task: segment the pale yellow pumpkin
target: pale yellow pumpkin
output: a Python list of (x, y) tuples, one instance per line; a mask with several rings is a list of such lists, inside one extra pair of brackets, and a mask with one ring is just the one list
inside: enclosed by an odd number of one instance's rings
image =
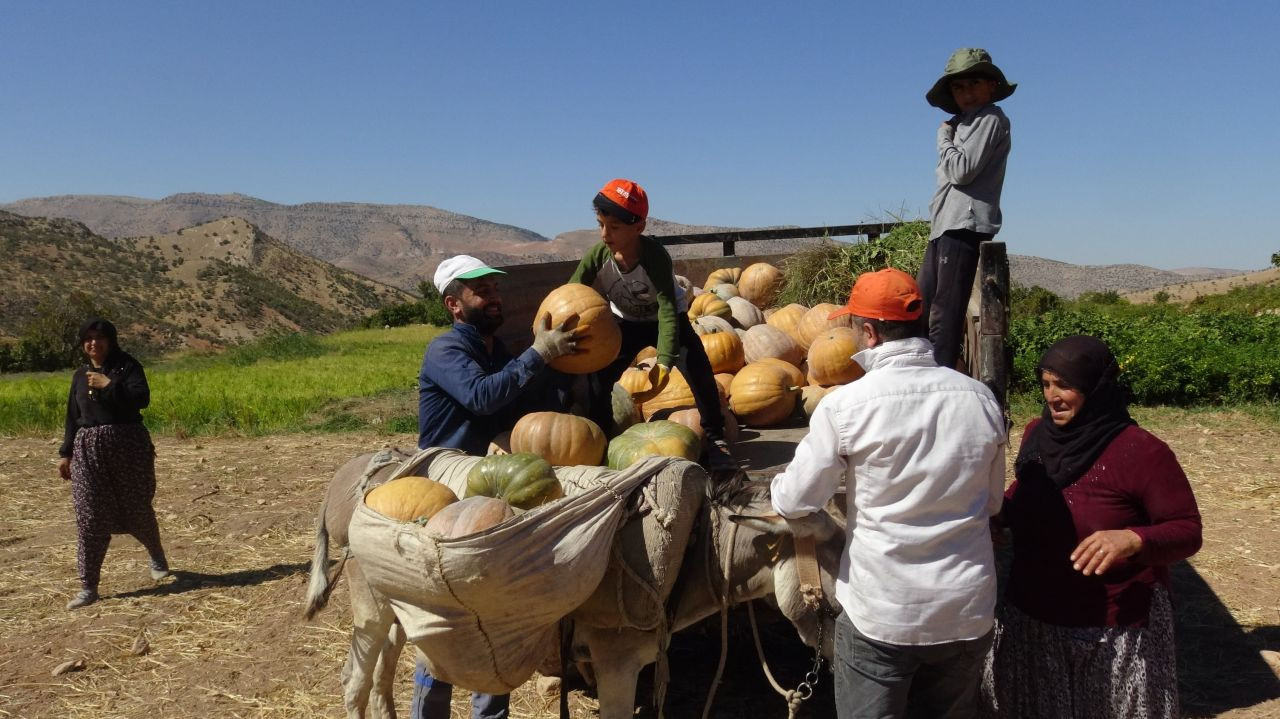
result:
[(862, 367), (851, 358), (858, 351), (856, 341), (856, 332), (851, 328), (841, 327), (829, 330), (814, 339), (807, 354), (808, 374), (812, 384), (830, 386), (849, 383), (859, 378), (865, 373)]
[(783, 283), (783, 273), (775, 266), (768, 263), (759, 262), (751, 265), (744, 269), (737, 283), (739, 296), (749, 301), (758, 308), (762, 309), (772, 304), (781, 290)]
[(763, 314), (759, 308), (749, 301), (741, 297), (733, 297), (726, 301), (730, 308), (732, 319), (737, 326), (743, 329), (749, 328), (765, 322)]
[[(693, 430), (701, 440), (706, 437), (701, 422), (701, 413), (695, 406), (679, 409), (666, 416), (667, 420), (679, 423)], [(723, 433), (725, 441), (732, 445), (737, 441), (739, 434), (739, 429), (736, 416), (732, 412), (727, 403), (722, 399), (720, 408), (724, 423)]]
[(554, 466), (601, 465), (607, 445), (605, 434), (599, 426), (589, 419), (565, 413), (553, 412), (534, 412), (521, 417), (512, 429), (510, 446), (512, 453), (535, 453)]
[(744, 359), (748, 363), (771, 357), (785, 361), (798, 367), (804, 360), (804, 353), (796, 343), (794, 339), (783, 330), (768, 324), (762, 324), (749, 328), (743, 341), (744, 351)]
[(710, 332), (731, 332), (734, 328), (733, 324), (726, 318), (717, 316), (702, 316), (691, 320), (691, 324), (696, 334), (701, 335)]
[(635, 356), (631, 364), (634, 366), (638, 365), (646, 359), (656, 359), (657, 355), (657, 349), (653, 346), (648, 346), (641, 349)]
[(365, 495), (364, 500), (366, 505), (383, 516), (402, 522), (409, 522), (421, 519), (428, 520), (444, 507), (458, 501), (458, 497), (448, 486), (425, 477), (417, 476), (407, 476), (392, 480), (376, 487)]
[(621, 347), (621, 333), (607, 300), (590, 286), (576, 283), (570, 283), (557, 288), (548, 294), (534, 314), (533, 331), (535, 335), (539, 329), (544, 315), (550, 313), (552, 326), (556, 327), (576, 314), (578, 318), (577, 326), (585, 326), (587, 338), (578, 340), (576, 347), (577, 352), (559, 357), (550, 361), (549, 365), (560, 371), (572, 374), (585, 374), (603, 369), (617, 358)]

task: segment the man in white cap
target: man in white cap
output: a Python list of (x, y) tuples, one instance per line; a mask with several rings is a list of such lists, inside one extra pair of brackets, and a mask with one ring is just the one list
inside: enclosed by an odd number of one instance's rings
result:
[[(419, 376), (419, 448), (444, 447), (461, 449), (473, 455), (485, 455), (489, 442), (500, 432), (509, 430), (521, 413), (543, 409), (564, 409), (548, 405), (550, 391), (535, 381), (552, 359), (574, 352), (578, 331), (565, 328), (576, 321), (573, 317), (554, 329), (545, 315), (529, 350), (514, 358), (494, 333), (503, 323), (499, 278), (506, 274), (471, 256), (460, 255), (444, 260), (435, 271), (434, 284), (455, 324), (427, 346)], [(447, 719), (450, 715), (451, 685), (431, 676), (420, 661), (415, 672), (415, 688), (410, 715), (413, 719)], [(472, 694), (472, 719), (505, 719), (508, 715), (509, 695)]]

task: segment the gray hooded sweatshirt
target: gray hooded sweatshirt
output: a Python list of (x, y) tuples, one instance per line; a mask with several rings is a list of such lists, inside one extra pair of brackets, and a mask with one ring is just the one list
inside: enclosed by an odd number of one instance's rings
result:
[(989, 104), (977, 110), (956, 116), (954, 137), (943, 127), (938, 128), (937, 143), (939, 157), (936, 172), (938, 188), (931, 203), (931, 240), (950, 230), (960, 229), (995, 235), (1001, 227), (1002, 217), (999, 204), (1011, 142), (1010, 122), (998, 106)]

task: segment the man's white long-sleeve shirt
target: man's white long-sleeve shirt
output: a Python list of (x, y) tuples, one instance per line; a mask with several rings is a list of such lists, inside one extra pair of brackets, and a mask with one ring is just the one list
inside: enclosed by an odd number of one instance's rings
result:
[(898, 645), (927, 645), (981, 637), (992, 628), (996, 593), (994, 559), (988, 521), (999, 509), (1003, 496), (1007, 432), (1001, 408), (987, 387), (966, 375), (935, 365), (929, 340), (915, 338), (884, 343), (853, 356), (868, 371), (864, 377), (825, 396), (817, 409), (790, 465), (772, 480), (772, 503), (779, 515), (795, 517), (820, 510), (842, 485), (846, 487), (848, 523), (845, 550), (836, 582), (836, 596), (858, 630), (872, 639)]

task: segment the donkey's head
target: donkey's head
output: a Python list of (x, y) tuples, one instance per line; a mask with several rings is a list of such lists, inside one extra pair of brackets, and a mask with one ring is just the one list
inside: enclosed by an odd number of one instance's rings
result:
[[(719, 505), (728, 513), (727, 519), (739, 526), (739, 536), (735, 544), (744, 551), (736, 563), (741, 570), (744, 564), (756, 564), (763, 572), (761, 579), (767, 581), (781, 611), (792, 622), (805, 645), (817, 647), (821, 625), (821, 651), (829, 660), (833, 653), (834, 621), (841, 609), (834, 596), (834, 579), (838, 571), (844, 544), (843, 517), (841, 513), (824, 510), (796, 519), (786, 519), (775, 514), (770, 501), (767, 483), (753, 482), (738, 490), (735, 499)], [(797, 538), (812, 538), (821, 591), (815, 592), (813, 587), (802, 587), (801, 560), (797, 559)]]

